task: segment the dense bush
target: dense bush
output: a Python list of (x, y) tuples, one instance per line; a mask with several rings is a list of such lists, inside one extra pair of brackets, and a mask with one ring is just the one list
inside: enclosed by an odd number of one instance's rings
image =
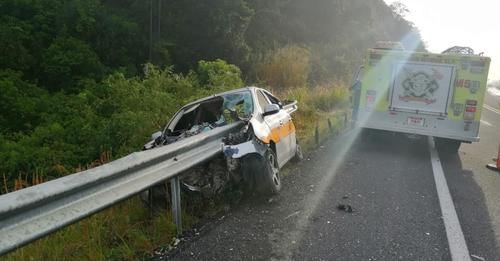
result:
[[(360, 61), (362, 52), (377, 40), (395, 40), (406, 39), (405, 35), (412, 34), (410, 45), (421, 44), (420, 37), (411, 24), (400, 15), (402, 8), (389, 7), (382, 1), (321, 1), (311, 4), (305, 0), (216, 0), (209, 3), (193, 0), (153, 1), (129, 0), (34, 0), (30, 1), (4, 0), (0, 3), (0, 121), (0, 174), (4, 174), (9, 181), (20, 173), (31, 173), (35, 170), (51, 177), (72, 172), (76, 166), (95, 160), (104, 151), (112, 151), (114, 157), (138, 149), (152, 131), (159, 129), (180, 105), (197, 97), (243, 85), (242, 76), (249, 83), (259, 82), (275, 90), (284, 91), (290, 88), (303, 88), (346, 79), (353, 66)], [(326, 94), (315, 99), (317, 110), (328, 110), (338, 102)], [(159, 65), (164, 69), (143, 65), (149, 62)]]
[(162, 69), (147, 64), (144, 77), (126, 77), (123, 73), (115, 72), (100, 82), (89, 80), (82, 82), (82, 90), (74, 95), (60, 92), (49, 95), (42, 89), (21, 80), (19, 73), (3, 72), (0, 84), (4, 112), (0, 118), (2, 129), (0, 136), (0, 173), (5, 174), (10, 183), (20, 173), (41, 173), (45, 176), (54, 177), (72, 172), (81, 164), (90, 162), (98, 158), (103, 151), (110, 151), (117, 157), (140, 149), (151, 133), (162, 128), (172, 114), (187, 102), (215, 91), (223, 91), (243, 86), (239, 69), (221, 60), (215, 61), (200, 61), (199, 68), (185, 75), (173, 73), (170, 68)]
[(212, 62), (203, 61), (203, 60), (199, 62), (197, 72), (199, 80), (200, 85), (204, 87), (207, 90), (212, 92), (215, 91), (222, 91), (226, 90), (232, 86), (242, 86), (243, 82), (241, 79), (241, 72), (239, 68), (234, 65), (228, 64), (222, 60), (218, 59)]
[(310, 52), (307, 48), (296, 46), (288, 46), (283, 48), (279, 48), (270, 52), (264, 60), (259, 66), (258, 71), (258, 78), (263, 81), (267, 86), (271, 86), (280, 90), (288, 88), (306, 86), (308, 77), (310, 72)]

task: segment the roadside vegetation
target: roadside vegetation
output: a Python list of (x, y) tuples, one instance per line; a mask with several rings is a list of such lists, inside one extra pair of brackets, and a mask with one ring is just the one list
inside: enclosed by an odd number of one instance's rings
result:
[[(141, 147), (148, 139), (149, 134), (161, 128), (172, 114), (183, 104), (200, 97), (241, 86), (240, 72), (237, 67), (219, 60), (212, 62), (200, 62), (198, 69), (186, 75), (172, 73), (169, 69), (162, 70), (148, 65), (148, 74), (142, 79), (136, 77), (126, 78), (121, 74), (110, 75), (100, 88), (108, 88), (106, 95), (97, 96), (89, 92), (90, 99), (82, 99), (78, 107), (87, 107), (87, 113), (96, 118), (100, 116), (96, 111), (103, 106), (114, 106), (116, 112), (101, 120), (104, 127), (91, 130), (98, 135), (87, 142), (95, 142), (99, 149), (112, 147), (103, 147), (98, 139), (110, 131), (122, 137), (120, 145), (115, 151), (104, 149), (98, 159), (83, 165), (66, 162), (47, 170), (56, 177), (104, 164), (115, 158)], [(133, 259), (149, 256), (175, 242), (176, 231), (169, 206), (158, 212), (152, 213), (137, 196), (111, 208), (68, 227), (56, 233), (17, 250), (7, 256), (9, 260), (48, 259), (56, 256), (63, 260), (114, 260)], [(335, 84), (319, 86), (303, 86), (276, 89), (280, 98), (297, 100), (300, 109), (293, 115), (299, 140), (308, 148), (312, 148), (315, 128), (319, 124), (323, 133), (326, 129), (326, 121), (330, 118), (335, 128), (342, 128), (342, 123), (337, 124), (338, 118), (348, 106), (348, 92), (346, 87), (340, 82)], [(241, 195), (223, 195), (213, 199), (184, 200), (183, 224), (187, 229), (201, 219), (213, 217), (234, 201), (238, 201)], [(9, 187), (9, 181), (4, 177), (4, 190), (9, 191), (40, 183), (48, 178), (41, 169), (34, 173), (29, 172), (25, 175), (21, 174), (14, 178), (13, 188)], [(174, 101), (168, 94), (181, 92), (186, 99)], [(52, 128), (44, 132), (52, 140), (62, 133), (54, 133)], [(47, 137), (27, 137), (32, 141), (37, 141), (33, 146), (40, 144), (39, 140)], [(61, 153), (56, 146), (51, 153)], [(83, 111), (74, 108), (75, 115)], [(169, 86), (169, 91), (165, 92), (164, 86)], [(89, 118), (81, 118), (82, 124)], [(13, 152), (17, 148), (13, 146), (9, 151)]]
[[(361, 61), (363, 51), (377, 40), (403, 40), (403, 46), (415, 40), (423, 48), (418, 32), (404, 17), (398, 6), (388, 6), (382, 1), (322, 1), (312, 5), (307, 0), (216, 0), (208, 4), (203, 1), (75, 0), (40, 0), (32, 1), (6, 0), (0, 4), (0, 120), (0, 193), (7, 193), (102, 164), (141, 149), (152, 133), (160, 129), (180, 106), (199, 97), (248, 85), (267, 88), (283, 99), (298, 100), (300, 109), (293, 115), (300, 143), (311, 147), (316, 126), (324, 133), (328, 131), (327, 120), (337, 129), (342, 127), (344, 114), (349, 104), (348, 86), (352, 72)], [(160, 246), (170, 245), (176, 232), (168, 210), (152, 215), (138, 198), (133, 198), (6, 255), (7, 260), (47, 259), (70, 260), (136, 259), (149, 256)], [(204, 204), (185, 202), (184, 224), (189, 227), (200, 219), (215, 215), (227, 203), (220, 197)]]

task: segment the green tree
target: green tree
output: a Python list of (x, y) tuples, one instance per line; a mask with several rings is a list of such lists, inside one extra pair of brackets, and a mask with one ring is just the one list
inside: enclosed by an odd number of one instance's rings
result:
[(42, 56), (43, 60), (41, 66), (44, 73), (42, 80), (46, 87), (52, 91), (65, 90), (71, 92), (76, 92), (79, 88), (78, 84), (80, 80), (87, 78), (94, 79), (100, 79), (104, 72), (104, 68), (95, 52), (91, 49), (89, 45), (82, 41), (71, 37), (66, 38), (57, 38), (45, 51)]
[(212, 92), (229, 90), (230, 89), (243, 87), (243, 82), (241, 79), (241, 71), (237, 66), (227, 63), (220, 59), (213, 61), (200, 61), (198, 64), (197, 72), (200, 84), (202, 86)]
[(0, 133), (7, 134), (17, 132), (26, 132), (31, 130), (41, 122), (41, 113), (44, 107), (44, 98), (47, 96), (43, 89), (38, 88), (38, 87), (23, 80), (21, 73), (9, 70), (0, 70)]

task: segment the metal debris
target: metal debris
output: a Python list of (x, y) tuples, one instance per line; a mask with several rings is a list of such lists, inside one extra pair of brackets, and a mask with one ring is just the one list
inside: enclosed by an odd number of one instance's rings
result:
[(301, 211), (298, 211), (294, 212), (283, 219), (286, 220), (294, 216), (297, 216), (300, 212)]
[(482, 257), (472, 254), (471, 253), (471, 257), (475, 258), (482, 261), (485, 261), (486, 259)]
[(337, 207), (338, 210), (342, 210), (346, 212), (351, 213), (353, 212), (353, 210), (352, 206), (351, 206), (347, 204), (338, 204)]

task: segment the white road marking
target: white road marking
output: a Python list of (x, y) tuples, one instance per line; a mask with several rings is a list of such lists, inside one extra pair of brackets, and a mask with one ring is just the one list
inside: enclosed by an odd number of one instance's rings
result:
[(486, 104), (483, 104), (483, 106), (484, 108), (489, 110), (495, 113), (500, 115), (500, 110), (497, 109)]
[(430, 156), (434, 177), (436, 187), (446, 232), (452, 261), (471, 261), (469, 253), (461, 227), (447, 184), (438, 154), (432, 137), (428, 137)]
[(490, 127), (493, 126), (492, 124), (484, 120), (480, 120), (481, 123), (485, 125)]

